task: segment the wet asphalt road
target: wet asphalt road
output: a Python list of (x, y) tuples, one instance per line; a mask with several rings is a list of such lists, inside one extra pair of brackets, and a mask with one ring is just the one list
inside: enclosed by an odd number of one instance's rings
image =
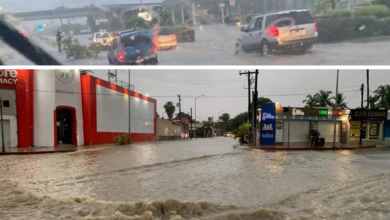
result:
[[(317, 44), (311, 50), (304, 54), (285, 54), (275, 53), (267, 57), (261, 57), (258, 52), (234, 55), (234, 44), (239, 32), (239, 28), (235, 26), (215, 25), (196, 26), (196, 42), (192, 43), (179, 43), (178, 48), (174, 50), (160, 51), (158, 53), (160, 65), (386, 65), (390, 64), (388, 57), (390, 57), (390, 39), (385, 37), (378, 39), (373, 38), (357, 41), (327, 44)], [(106, 56), (106, 52), (102, 52), (99, 58), (95, 59), (71, 60), (66, 59), (64, 53), (60, 53), (43, 41), (38, 40), (44, 48), (61, 62), (66, 65), (109, 65)], [(24, 59), (22, 61), (17, 55), (14, 58), (6, 60), (6, 63), (15, 65), (28, 64)], [(90, 35), (80, 35), (76, 36), (82, 44), (88, 45)], [(54, 36), (49, 39), (54, 42)]]
[(1, 157), (0, 166), (1, 179), (10, 179), (22, 183), (35, 192), (41, 194), (57, 195), (63, 197), (77, 197), (84, 196), (109, 201), (151, 201), (171, 199), (176, 199), (180, 201), (195, 201), (204, 200), (222, 205), (256, 206), (272, 202), (278, 201), (291, 195), (329, 184), (349, 182), (356, 179), (390, 172), (390, 151), (386, 149), (376, 149), (357, 151), (316, 152), (266, 152), (232, 147), (238, 140), (220, 137), (220, 138), (168, 141), (144, 143), (127, 146), (86, 148), (74, 153), (39, 155), (13, 156)]

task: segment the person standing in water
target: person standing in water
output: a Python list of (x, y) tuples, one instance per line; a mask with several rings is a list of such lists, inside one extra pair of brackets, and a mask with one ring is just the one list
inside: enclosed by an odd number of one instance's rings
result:
[(58, 30), (56, 36), (57, 43), (59, 52), (62, 52), (62, 35), (61, 31)]

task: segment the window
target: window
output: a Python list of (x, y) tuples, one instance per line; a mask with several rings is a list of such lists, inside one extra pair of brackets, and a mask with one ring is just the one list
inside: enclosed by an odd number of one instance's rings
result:
[(250, 22), (247, 27), (247, 31), (251, 31), (254, 30), (257, 19), (258, 18), (253, 18)]
[(166, 35), (164, 36), (169, 35), (173, 35), (174, 33), (173, 29), (169, 28), (161, 28), (159, 31), (159, 35), (164, 35), (162, 36)]
[(257, 30), (262, 30), (263, 19), (265, 18), (261, 17), (259, 19), (258, 17), (255, 28)]
[(123, 43), (124, 47), (133, 47), (137, 45), (142, 44), (150, 43), (151, 41), (149, 37), (140, 35), (126, 35), (121, 37), (121, 42)]
[(295, 25), (299, 25), (308, 24), (314, 23), (314, 20), (308, 11), (303, 11), (297, 12), (299, 11), (293, 11), (293, 12), (278, 14), (270, 15), (266, 17), (266, 27), (270, 26), (271, 24), (275, 24), (275, 26), (280, 27)]
[(3, 100), (1, 104), (0, 102), (0, 106), (1, 105), (4, 107), (9, 108), (10, 107), (10, 103), (9, 100)]
[(97, 38), (108, 38), (111, 36), (106, 32), (104, 33), (96, 33), (95, 36)]

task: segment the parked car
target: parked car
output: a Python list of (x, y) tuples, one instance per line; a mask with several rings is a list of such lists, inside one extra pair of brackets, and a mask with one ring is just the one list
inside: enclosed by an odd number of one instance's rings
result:
[(93, 34), (92, 38), (90, 38), (94, 44), (99, 44), (109, 47), (111, 43), (111, 37), (110, 33), (106, 32), (97, 32)]
[(122, 65), (129, 64), (158, 64), (157, 48), (156, 44), (153, 43), (151, 33), (147, 30), (143, 30), (133, 29), (131, 30), (123, 31), (116, 34), (107, 54), (108, 60), (110, 64)]
[(160, 27), (158, 31), (158, 37), (157, 35), (154, 39), (158, 49), (169, 49), (176, 48), (177, 46), (177, 35), (173, 30), (173, 28), (167, 27)]
[(290, 11), (285, 11), (253, 17), (247, 27), (241, 27), (241, 33), (236, 43), (236, 53), (240, 53), (240, 50), (247, 51), (259, 50), (263, 56), (268, 55), (272, 50), (281, 49), (290, 49), (292, 48), (304, 51), (311, 48), (318, 38), (317, 25), (308, 10), (292, 10)]

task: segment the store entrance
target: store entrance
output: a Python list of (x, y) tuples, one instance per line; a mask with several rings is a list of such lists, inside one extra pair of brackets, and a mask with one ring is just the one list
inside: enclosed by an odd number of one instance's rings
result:
[(72, 110), (70, 109), (61, 108), (57, 109), (57, 144), (72, 144), (73, 142), (72, 136), (73, 132), (72, 119)]

